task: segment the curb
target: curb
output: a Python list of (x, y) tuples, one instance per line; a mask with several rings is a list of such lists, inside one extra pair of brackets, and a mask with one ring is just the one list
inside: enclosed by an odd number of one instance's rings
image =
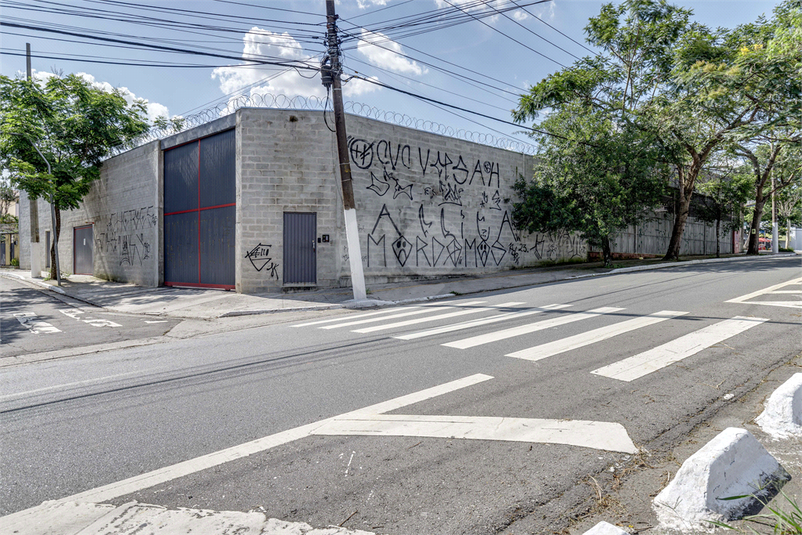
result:
[(772, 436), (775, 440), (797, 435), (802, 435), (802, 373), (796, 373), (772, 393), (767, 401), (763, 412), (755, 420), (762, 430)]
[(653, 500), (653, 508), (662, 527), (680, 531), (695, 530), (710, 530), (712, 521), (725, 521), (739, 519), (772, 497), (791, 477), (778, 462), (747, 430), (738, 428), (727, 428), (690, 457), (683, 463), (673, 479)]
[(33, 278), (27, 279), (23, 276), (12, 273), (2, 272), (4, 273), (0, 273), (0, 277), (3, 277), (17, 280), (35, 285), (55, 292), (60, 294), (70, 296), (63, 289), (57, 286), (53, 286), (42, 281)]

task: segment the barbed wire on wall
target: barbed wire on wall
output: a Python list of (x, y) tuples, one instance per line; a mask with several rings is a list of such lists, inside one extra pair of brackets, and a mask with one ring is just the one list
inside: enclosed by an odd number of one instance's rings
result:
[[(294, 110), (326, 111), (329, 100), (313, 96), (289, 96), (281, 94), (258, 93), (247, 96), (243, 95), (185, 117), (173, 119), (168, 125), (161, 127), (154, 127), (144, 134), (117, 148), (110, 156), (113, 156), (156, 140), (161, 139), (183, 132), (233, 113), (242, 108), (264, 108)], [(497, 137), (490, 134), (454, 128), (434, 121), (415, 118), (403, 113), (387, 111), (360, 102), (348, 101), (344, 104), (346, 113), (418, 130), (530, 155), (534, 154), (537, 149), (535, 145), (504, 137)]]

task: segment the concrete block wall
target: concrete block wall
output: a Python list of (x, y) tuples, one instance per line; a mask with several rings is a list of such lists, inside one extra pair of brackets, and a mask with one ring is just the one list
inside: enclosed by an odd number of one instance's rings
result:
[[(525, 235), (514, 228), (511, 219), (514, 199), (513, 184), (519, 176), (530, 176), (534, 158), (519, 153), (355, 116), (348, 116), (349, 150), (366, 282), (385, 282), (403, 278), (422, 278), (448, 275), (485, 273), (552, 260), (586, 257), (586, 244), (576, 236), (567, 233)], [(343, 277), (348, 278), (347, 249), (343, 241), (341, 248)]]
[[(332, 242), (317, 244), (317, 287), (336, 287), (341, 267), (336, 247), (338, 230), (342, 228), (341, 200), (337, 174), (335, 137), (325, 126), (322, 112), (245, 108), (237, 111), (237, 213), (236, 276), (238, 292), (251, 293), (280, 290), (284, 285), (283, 213), (288, 212), (316, 213), (317, 235), (330, 234)], [(259, 262), (252, 262), (249, 253), (259, 248)]]
[(161, 158), (160, 143), (155, 141), (105, 161), (101, 169), (101, 178), (93, 184), (92, 189), (78, 209), (62, 212), (62, 232), (60, 245), (62, 271), (73, 272), (73, 228), (92, 224), (94, 241), (93, 256), (94, 276), (106, 279), (133, 283), (144, 286), (158, 286), (162, 276), (160, 272), (160, 221), (162, 212), (161, 195)]

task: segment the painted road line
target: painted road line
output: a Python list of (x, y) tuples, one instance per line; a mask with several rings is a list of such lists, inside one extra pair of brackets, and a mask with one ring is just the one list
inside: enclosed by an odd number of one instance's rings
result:
[(363, 417), (391, 411), (483, 382), (493, 378), (483, 374), (476, 374), (470, 376), (383, 402), (338, 416), (287, 430), (236, 446), (139, 475), (114, 483), (62, 498), (57, 502), (104, 502), (188, 475), (271, 449), (308, 436), (314, 435), (316, 430), (335, 418)]
[(443, 344), (443, 346), (461, 349), (465, 349), (518, 336), (535, 332), (599, 316), (605, 314), (610, 314), (622, 311), (625, 308), (607, 307), (604, 307), (586, 312), (576, 313), (570, 313), (564, 316), (516, 327), (481, 335)]
[(416, 324), (429, 322), (483, 312), (496, 310), (502, 307), (509, 307), (522, 304), (521, 302), (513, 302), (496, 305), (489, 307), (481, 307), (442, 314), (398, 322), (353, 330), (352, 332), (361, 333), (368, 333), (407, 326)]
[(292, 325), (291, 327), (297, 328), (306, 327), (347, 320), (358, 319), (397, 312), (417, 309), (420, 307), (401, 307), (399, 308), (390, 308), (378, 311), (354, 315), (338, 316), (338, 317)]
[(754, 298), (764, 295), (769, 295), (777, 293), (787, 293), (777, 291), (788, 286), (802, 284), (802, 278), (798, 278), (787, 282), (775, 285), (726, 301), (726, 303), (751, 304), (783, 307), (792, 308), (802, 308), (802, 302), (796, 301), (753, 301)]
[(167, 320), (155, 320), (153, 321), (145, 321), (146, 324), (151, 324), (166, 323), (169, 321)]
[(404, 436), (458, 439), (487, 440), (570, 445), (603, 450), (633, 454), (638, 452), (621, 423), (604, 422), (494, 417), (425, 415), (377, 415), (357, 417), (336, 417), (314, 431), (316, 435), (375, 436)]
[(654, 324), (679, 316), (687, 314), (687, 312), (666, 310), (621, 322), (555, 341), (508, 354), (506, 356), (536, 361), (558, 354), (576, 349)]
[(556, 310), (570, 307), (572, 305), (558, 304), (552, 304), (537, 308), (500, 314), (486, 318), (454, 324), (432, 329), (403, 335), (395, 336), (396, 339), (411, 340), (470, 328), (533, 315), (539, 314), (551, 310)]
[(20, 323), (34, 334), (50, 334), (62, 332), (62, 331), (51, 324), (37, 319), (37, 315), (32, 312), (24, 312), (20, 313), (15, 313), (14, 316)]
[(462, 307), (484, 303), (484, 301), (474, 301), (458, 305), (446, 306), (427, 308), (426, 309), (422, 308), (417, 310), (375, 318), (352, 321), (347, 321), (343, 323), (339, 323), (335, 325), (331, 325), (320, 327), (320, 329), (333, 329), (383, 321), (427, 313), (434, 311), (441, 311), (450, 310), (458, 306)]
[(768, 293), (772, 294), (802, 294), (802, 290), (780, 290), (778, 291), (774, 291)]
[(707, 348), (769, 320), (765, 318), (750, 318), (738, 316), (709, 326), (647, 351), (593, 371), (591, 373), (627, 382), (642, 377), (693, 355)]
[(113, 327), (111, 328), (121, 327), (121, 325), (112, 321), (103, 319), (84, 318), (78, 317), (85, 312), (78, 310), (68, 310), (60, 309), (60, 312), (69, 317), (78, 321), (81, 321), (90, 325), (94, 327)]

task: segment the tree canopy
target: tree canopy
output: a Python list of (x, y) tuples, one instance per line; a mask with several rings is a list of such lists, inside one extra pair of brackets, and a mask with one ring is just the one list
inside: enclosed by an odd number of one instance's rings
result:
[[(41, 81), (0, 76), (0, 110), (3, 118), (0, 124), (0, 164), (9, 171), (12, 184), (27, 193), (32, 201), (39, 198), (52, 199), (56, 213), (55, 238), (50, 252), (53, 258), (60, 231), (60, 210), (77, 208), (95, 180), (99, 178), (101, 161), (115, 148), (148, 131), (149, 125), (146, 116), (144, 101), (127, 102), (120, 91), (106, 91), (96, 87), (77, 75), (52, 75)], [(55, 277), (55, 264), (53, 260), (51, 276)]]
[[(798, 132), (802, 113), (800, 92), (802, 77), (802, 11), (799, 0), (786, 0), (777, 6), (771, 20), (761, 17), (755, 22), (731, 30), (721, 29), (712, 30), (691, 20), (692, 11), (669, 4), (666, 0), (625, 0), (619, 4), (605, 4), (597, 17), (591, 18), (586, 28), (587, 41), (600, 49), (599, 55), (584, 58), (537, 83), (521, 98), (513, 116), (516, 121), (536, 120), (546, 112), (559, 114), (580, 105), (614, 122), (616, 132), (632, 129), (642, 133), (642, 139), (653, 145), (645, 154), (652, 154), (655, 170), (668, 163), (673, 169), (672, 184), (677, 190), (673, 229), (666, 255), (667, 259), (678, 257), (682, 236), (699, 176), (711, 156), (732, 142), (746, 144), (770, 130), (781, 128)], [(539, 127), (548, 131), (552, 125), (546, 119)]]

